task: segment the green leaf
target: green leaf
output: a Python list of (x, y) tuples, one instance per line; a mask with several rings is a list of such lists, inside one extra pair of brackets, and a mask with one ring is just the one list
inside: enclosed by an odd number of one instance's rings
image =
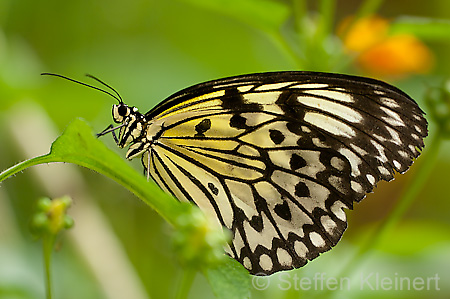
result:
[(251, 283), (250, 276), (246, 270), (236, 261), (230, 258), (226, 262), (221, 264), (220, 267), (210, 268), (203, 271), (204, 274), (211, 286), (215, 295), (217, 298), (230, 299), (237, 298), (235, 299), (250, 298), (250, 293)]
[(289, 15), (289, 8), (284, 3), (268, 0), (179, 0), (203, 8), (229, 16), (240, 20), (250, 25), (263, 30), (270, 31), (278, 30), (280, 27), (286, 20)]
[(154, 209), (170, 223), (173, 225), (177, 222), (177, 218), (190, 208), (190, 205), (181, 203), (163, 191), (152, 182), (148, 182), (143, 175), (135, 170), (119, 156), (110, 150), (100, 141), (94, 136), (91, 129), (87, 123), (80, 119), (75, 119), (66, 129), (63, 134), (54, 141), (49, 154), (30, 159), (16, 165), (6, 170), (0, 174), (0, 182), (8, 177), (21, 171), (28, 167), (44, 163), (61, 162), (73, 163), (88, 168), (111, 178), (125, 187)]
[(390, 34), (411, 34), (421, 39), (426, 40), (437, 40), (437, 41), (450, 39), (450, 20), (435, 19), (431, 18), (407, 17), (402, 17), (395, 20), (392, 24), (390, 30)]

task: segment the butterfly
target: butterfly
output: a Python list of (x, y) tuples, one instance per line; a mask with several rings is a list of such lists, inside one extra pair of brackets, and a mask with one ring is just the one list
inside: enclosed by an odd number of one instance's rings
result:
[(119, 148), (128, 147), (126, 159), (140, 157), (146, 173), (164, 190), (180, 200), (193, 203), (213, 218), (216, 224), (231, 231), (233, 237), (225, 252), (239, 262), (252, 274), (270, 274), (303, 266), (337, 244), (347, 226), (345, 209), (353, 209), (353, 202), (360, 202), (381, 180), (392, 181), (395, 172), (405, 173), (424, 147), (423, 139), (427, 136), (427, 122), (422, 111), (414, 100), (396, 87), (374, 79), (340, 74), (292, 71), (249, 74), (210, 81), (192, 86), (172, 95), (145, 114), (140, 113), (136, 107), (128, 106), (113, 88), (96, 78), (92, 77), (112, 90), (114, 94), (78, 81), (71, 80), (106, 92), (118, 100), (112, 109), (113, 119), (117, 126), (109, 125), (98, 137), (111, 132)]

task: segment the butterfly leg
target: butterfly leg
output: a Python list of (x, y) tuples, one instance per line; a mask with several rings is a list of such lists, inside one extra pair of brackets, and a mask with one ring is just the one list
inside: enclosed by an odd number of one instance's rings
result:
[(119, 141), (115, 133), (115, 129), (116, 130), (120, 128), (126, 124), (119, 125), (121, 126), (113, 127), (113, 125), (111, 124), (101, 132), (95, 135), (98, 137), (100, 137), (107, 134), (111, 132), (115, 142), (116, 142), (118, 145)]
[(150, 160), (150, 152), (148, 149), (147, 153), (148, 151), (148, 155), (147, 168), (147, 181), (149, 181), (149, 174)]
[(101, 137), (101, 136), (105, 135), (111, 131), (109, 130), (113, 128), (113, 125), (111, 124), (105, 128), (102, 132), (96, 134), (97, 137)]

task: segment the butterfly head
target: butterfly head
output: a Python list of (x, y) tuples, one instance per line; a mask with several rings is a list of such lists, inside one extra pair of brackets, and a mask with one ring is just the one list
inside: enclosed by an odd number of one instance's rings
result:
[(137, 112), (137, 109), (134, 107), (130, 107), (122, 102), (118, 104), (114, 104), (112, 110), (112, 114), (113, 118), (116, 123), (123, 123), (126, 118), (133, 112)]

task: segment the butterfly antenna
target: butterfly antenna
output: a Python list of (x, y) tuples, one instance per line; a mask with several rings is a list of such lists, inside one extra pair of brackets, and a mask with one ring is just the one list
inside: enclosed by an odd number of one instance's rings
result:
[(95, 80), (112, 90), (118, 97), (121, 100), (118, 102), (122, 103), (123, 101), (119, 93), (112, 87), (96, 77), (92, 75), (88, 74), (86, 74), (86, 76)]
[(97, 78), (91, 75), (86, 75), (89, 77), (94, 79), (112, 90), (115, 94), (112, 93), (97, 87), (81, 82), (62, 75), (51, 73), (41, 73), (41, 75), (46, 75), (58, 77), (86, 86), (100, 91), (109, 95), (116, 99), (122, 105), (123, 101), (121, 97), (117, 91), (108, 85)]

